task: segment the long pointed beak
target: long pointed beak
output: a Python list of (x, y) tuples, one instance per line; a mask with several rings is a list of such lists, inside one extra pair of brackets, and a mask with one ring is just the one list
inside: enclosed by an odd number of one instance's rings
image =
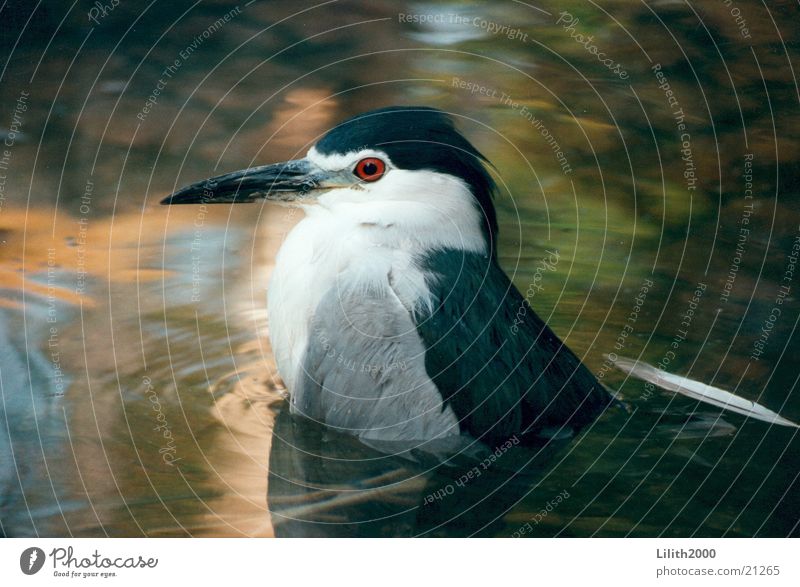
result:
[(276, 164), (255, 167), (210, 178), (184, 187), (162, 200), (161, 205), (183, 204), (249, 203), (262, 198), (270, 200), (286, 202), (296, 200), (306, 196), (315, 190), (326, 189), (333, 186), (323, 185), (328, 178), (328, 173), (304, 158)]

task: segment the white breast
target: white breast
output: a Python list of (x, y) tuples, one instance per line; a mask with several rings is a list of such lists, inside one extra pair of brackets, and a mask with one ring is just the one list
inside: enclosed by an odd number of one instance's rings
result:
[[(278, 254), (268, 293), (269, 334), (279, 373), (291, 393), (308, 341), (309, 321), (324, 294), (337, 285), (337, 279), (342, 276), (363, 288), (390, 288), (410, 312), (432, 303), (426, 277), (418, 266), (419, 256), (432, 249), (449, 247), (482, 252), (485, 248), (479, 214), (463, 184), (456, 179), (434, 173), (394, 170), (379, 182), (382, 190), (338, 189), (319, 198), (319, 205), (305, 207), (306, 217), (289, 233)], [(415, 195), (397, 198), (402, 193)], [(394, 194), (389, 199), (381, 194)]]

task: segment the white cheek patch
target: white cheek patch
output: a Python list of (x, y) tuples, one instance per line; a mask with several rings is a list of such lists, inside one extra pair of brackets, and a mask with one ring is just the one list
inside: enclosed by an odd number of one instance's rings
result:
[(358, 226), (375, 231), (368, 237), (381, 246), (406, 248), (401, 243), (410, 238), (420, 252), (440, 248), (452, 248), (483, 253), (486, 249), (486, 241), (483, 232), (482, 215), (467, 185), (461, 180), (452, 176), (432, 171), (396, 169), (377, 182), (360, 185), (360, 189), (332, 190), (321, 196), (318, 202), (326, 214), (330, 214), (349, 226)]
[(364, 149), (342, 154), (338, 153), (328, 154), (321, 154), (313, 146), (307, 153), (307, 159), (319, 167), (328, 171), (340, 171), (352, 168), (357, 162), (366, 157), (375, 157), (384, 161), (387, 167), (387, 171), (393, 167), (390, 159), (386, 153), (375, 149)]

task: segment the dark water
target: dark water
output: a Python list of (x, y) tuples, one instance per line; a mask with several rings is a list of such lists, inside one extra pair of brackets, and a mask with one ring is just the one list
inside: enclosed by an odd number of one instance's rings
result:
[[(795, 429), (767, 425), (626, 379), (603, 358), (616, 352), (734, 392), (799, 421), (798, 363), (799, 272), (792, 249), (800, 235), (800, 92), (797, 81), (800, 15), (794, 2), (431, 2), (425, 3), (121, 2), (103, 9), (92, 3), (5, 3), (0, 14), (0, 132), (0, 289), (0, 533), (12, 536), (171, 536), (198, 535), (797, 536), (800, 517), (800, 441)], [(463, 132), (494, 162), (498, 182), (502, 264), (543, 317), (605, 382), (622, 393), (631, 411), (614, 410), (577, 438), (542, 450), (512, 446), (484, 468), (480, 456), (441, 464), (424, 455), (391, 456), (288, 417), (268, 343), (265, 289), (277, 247), (300, 213), (268, 206), (165, 209), (156, 203), (176, 186), (224, 171), (296, 157), (333, 124), (357, 112), (388, 104), (427, 104), (453, 112)], [(555, 271), (541, 271), (541, 260), (557, 251)]]

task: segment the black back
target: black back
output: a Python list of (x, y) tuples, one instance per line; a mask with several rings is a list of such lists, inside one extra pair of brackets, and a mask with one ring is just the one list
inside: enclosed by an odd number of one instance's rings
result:
[(438, 304), (431, 315), (419, 317), (417, 329), (426, 347), (425, 363), (427, 372), (459, 419), (462, 430), (491, 444), (514, 435), (535, 433), (545, 428), (564, 428), (565, 433), (576, 431), (596, 418), (612, 402), (612, 397), (581, 362), (534, 312), (494, 259), (473, 253), (455, 250), (435, 251), (425, 259), (424, 268), (434, 276), (431, 285)]

